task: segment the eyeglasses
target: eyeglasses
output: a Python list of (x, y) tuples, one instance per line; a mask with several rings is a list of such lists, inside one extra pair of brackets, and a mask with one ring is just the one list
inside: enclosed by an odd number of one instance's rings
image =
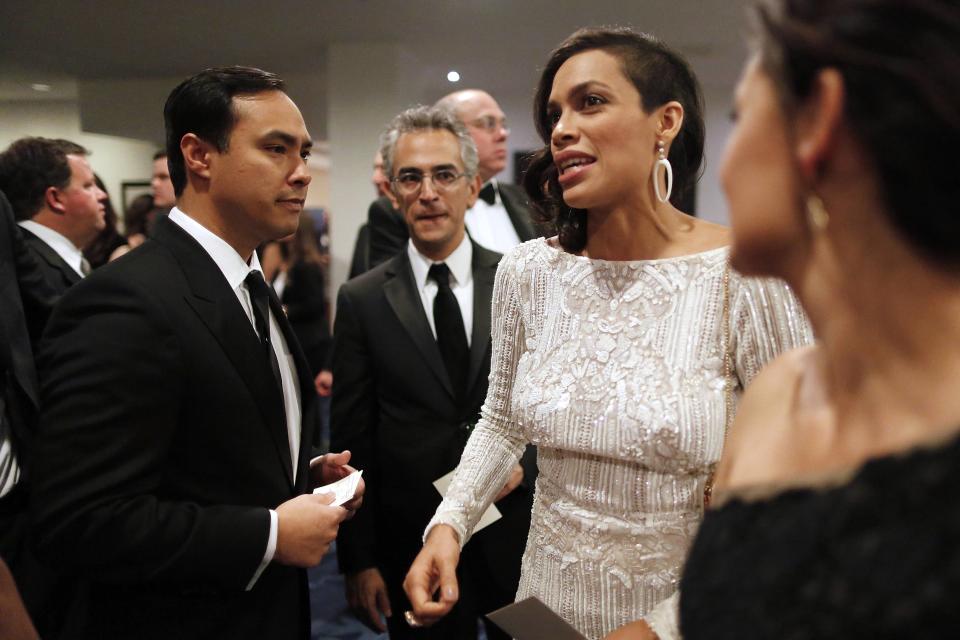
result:
[(412, 195), (420, 192), (425, 178), (430, 178), (434, 189), (438, 192), (444, 192), (452, 188), (459, 179), (467, 175), (466, 173), (459, 173), (451, 169), (440, 169), (431, 173), (405, 172), (391, 179), (391, 182), (396, 185), (397, 190), (404, 195)]
[(507, 133), (511, 132), (505, 117), (498, 118), (492, 115), (488, 115), (475, 119), (468, 124), (471, 126), (492, 133), (502, 129)]

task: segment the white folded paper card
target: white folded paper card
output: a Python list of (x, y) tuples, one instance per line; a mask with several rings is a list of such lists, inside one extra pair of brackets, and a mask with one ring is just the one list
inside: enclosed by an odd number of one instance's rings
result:
[(541, 640), (545, 638), (552, 640), (588, 640), (584, 636), (536, 597), (529, 597), (521, 601), (501, 608), (490, 613), (485, 616), (516, 640)]
[[(502, 518), (501, 514), (495, 505), (491, 505), (482, 515), (481, 518), (473, 530), (474, 534)], [(445, 496), (453, 477), (455, 470), (434, 481), (433, 483), (435, 487), (442, 496)]]
[(330, 506), (339, 506), (353, 499), (363, 472), (362, 471), (356, 471), (345, 477), (335, 482), (314, 489), (313, 494), (333, 493), (335, 497)]

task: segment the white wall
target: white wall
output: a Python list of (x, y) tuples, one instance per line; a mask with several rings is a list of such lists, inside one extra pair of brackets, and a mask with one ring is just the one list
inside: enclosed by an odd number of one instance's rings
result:
[(81, 132), (79, 107), (76, 102), (39, 102), (0, 102), (0, 149), (4, 149), (15, 140), (25, 136), (38, 136), (68, 139), (89, 149), (93, 153), (89, 159), (92, 167), (104, 182), (118, 215), (122, 216), (121, 185), (122, 181), (141, 181), (150, 179), (152, 166), (152, 156), (157, 147), (153, 143), (135, 139)]

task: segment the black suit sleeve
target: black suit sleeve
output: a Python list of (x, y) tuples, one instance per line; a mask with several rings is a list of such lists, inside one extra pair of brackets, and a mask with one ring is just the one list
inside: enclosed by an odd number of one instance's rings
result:
[(4, 195), (0, 191), (0, 215), (5, 234), (9, 242), (12, 262), (16, 275), (17, 282), (31, 340), (34, 344), (38, 342), (54, 305), (60, 297), (57, 291), (48, 284), (41, 267), (34, 254), (28, 247), (19, 226), (15, 223), (12, 209)]
[(376, 565), (377, 532), (375, 514), (381, 476), (374, 462), (375, 430), (378, 414), (375, 372), (369, 347), (352, 300), (342, 287), (338, 297), (334, 334), (333, 363), (333, 390), (331, 408), (331, 451), (341, 451), (347, 449), (351, 451), (351, 466), (363, 470), (366, 485), (365, 504), (352, 519), (341, 524), (337, 547), (340, 570), (345, 573), (353, 573)]
[(192, 380), (182, 363), (180, 344), (162, 307), (146, 293), (114, 276), (82, 282), (68, 292), (52, 315), (37, 358), (42, 382), (41, 426), (36, 445), (34, 484), (31, 500), (39, 551), (55, 565), (94, 573), (103, 581), (126, 583), (148, 582), (243, 590), (265, 554), (270, 525), (267, 508), (193, 503), (159, 492), (166, 474), (178, 472), (167, 457), (175, 440), (186, 437), (178, 418), (184, 411), (181, 388)]
[(369, 255), (369, 264), (371, 268), (395, 256), (403, 250), (409, 238), (409, 232), (401, 213), (394, 209), (388, 198), (382, 197), (372, 203), (368, 211)]

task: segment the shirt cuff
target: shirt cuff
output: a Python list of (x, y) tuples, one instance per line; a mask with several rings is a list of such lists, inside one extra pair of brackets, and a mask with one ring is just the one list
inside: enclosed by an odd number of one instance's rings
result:
[(278, 530), (278, 517), (275, 510), (269, 509), (270, 519), (270, 530), (266, 550), (263, 558), (259, 566), (246, 587), (245, 591), (250, 591), (257, 581), (264, 570), (273, 559), (276, 549)]

